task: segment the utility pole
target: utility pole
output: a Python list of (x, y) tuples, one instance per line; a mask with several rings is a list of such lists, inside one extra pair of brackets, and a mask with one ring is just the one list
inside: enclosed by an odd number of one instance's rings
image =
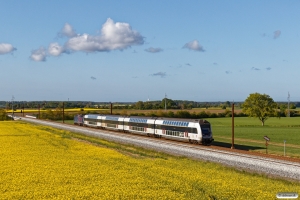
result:
[(288, 91), (288, 99), (287, 97), (288, 103), (288, 108), (287, 117), (290, 117), (290, 95)]
[(38, 119), (40, 119), (40, 104), (38, 102), (38, 111), (39, 115), (38, 113)]
[(110, 113), (112, 116), (112, 103), (110, 103)]
[(24, 116), (24, 102), (23, 100), (23, 104), (22, 111), (23, 109), (22, 113), (23, 118)]
[(165, 92), (165, 112), (167, 109), (166, 102), (167, 100), (167, 96)]
[(62, 105), (63, 109), (62, 107), (63, 111), (63, 114), (62, 119), (64, 124), (64, 101)]
[(232, 144), (231, 149), (234, 149), (234, 103), (232, 103)]
[(12, 98), (12, 121), (14, 116), (14, 111), (13, 107), (14, 99), (15, 99), (13, 95)]

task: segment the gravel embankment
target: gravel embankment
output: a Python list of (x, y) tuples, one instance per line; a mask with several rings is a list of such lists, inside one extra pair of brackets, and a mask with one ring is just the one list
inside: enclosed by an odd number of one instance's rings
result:
[(115, 134), (113, 133), (109, 134), (105, 131), (100, 130), (74, 126), (63, 124), (26, 118), (22, 118), (22, 120), (51, 126), (56, 128), (68, 130), (74, 132), (79, 132), (90, 136), (97, 137), (110, 141), (122, 143), (132, 144), (141, 147), (177, 155), (214, 162), (220, 163), (237, 168), (247, 170), (253, 171), (270, 175), (293, 179), (300, 180), (300, 163), (291, 162), (285, 161), (266, 158), (262, 158), (257, 156), (252, 156), (236, 153), (231, 153), (224, 151), (207, 149), (203, 148), (196, 148), (190, 145), (179, 145), (175, 143), (167, 142), (162, 142), (159, 140), (141, 140), (140, 138), (130, 137), (125, 134)]

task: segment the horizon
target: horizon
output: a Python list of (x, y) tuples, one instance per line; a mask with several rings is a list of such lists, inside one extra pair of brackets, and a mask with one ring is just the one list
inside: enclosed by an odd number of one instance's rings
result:
[(268, 94), (275, 102), (286, 102), (289, 94), (291, 103), (300, 100), (298, 82), (298, 74), (300, 74), (300, 28), (298, 24), (300, 1), (275, 1), (271, 3), (267, 1), (199, 1), (194, 0), (186, 2), (176, 1), (143, 1), (129, 0), (125, 2), (113, 1), (74, 1), (67, 0), (62, 2), (45, 2), (5, 1), (1, 3), (2, 11), (0, 15), (2, 27), (0, 34), (0, 60), (1, 98), (10, 102), (13, 95), (16, 101), (43, 101), (47, 99), (56, 99), (51, 101), (64, 101), (76, 99), (95, 102), (133, 102), (164, 98), (166, 94), (169, 99), (186, 99), (197, 102), (220, 102), (229, 101), (242, 102), (252, 93)]
[[(108, 104), (113, 103), (111, 104), (120, 103), (126, 103), (124, 104), (131, 103), (136, 103), (142, 100), (136, 101), (118, 101), (114, 102), (104, 101), (86, 101), (82, 100), (66, 101), (48, 100), (41, 100), (23, 101), (18, 101), (14, 100), (13, 102), (21, 103), (24, 102), (84, 102), (99, 103), (103, 103)], [(186, 100), (171, 99), (169, 100), (176, 101), (181, 101), (185, 102), (185, 101), (189, 102), (200, 103), (226, 103), (227, 101), (198, 101)], [(158, 102), (163, 101), (163, 99), (161, 100), (157, 100), (145, 101), (141, 101), (144, 102)], [(245, 101), (237, 101), (231, 102), (233, 101), (228, 101), (229, 102), (232, 104), (233, 103), (242, 103)], [(276, 101), (274, 100), (275, 103), (288, 103), (288, 101)], [(290, 103), (299, 103), (300, 101), (300, 100), (298, 101), (290, 101)], [(0, 102), (12, 102), (11, 100), (9, 101), (0, 100)]]

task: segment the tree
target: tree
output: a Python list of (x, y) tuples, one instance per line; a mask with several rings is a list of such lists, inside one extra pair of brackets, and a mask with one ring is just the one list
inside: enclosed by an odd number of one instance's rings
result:
[(167, 107), (167, 109), (169, 109), (174, 108), (172, 109), (177, 108), (177, 106), (176, 102), (175, 102), (171, 99), (165, 98), (163, 99), (162, 100), (160, 106), (163, 108), (165, 108), (165, 103)]
[(145, 109), (144, 108), (144, 104), (143, 101), (139, 101), (135, 104), (135, 108), (141, 110)]
[(266, 94), (253, 93), (248, 96), (243, 105), (243, 112), (248, 115), (248, 116), (258, 118), (261, 122), (263, 127), (265, 122), (269, 117), (274, 116), (279, 117), (279, 113), (277, 111), (278, 106), (270, 96)]

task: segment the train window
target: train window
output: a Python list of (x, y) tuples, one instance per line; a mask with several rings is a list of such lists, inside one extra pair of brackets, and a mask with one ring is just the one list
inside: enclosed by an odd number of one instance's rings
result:
[(197, 133), (197, 129), (195, 128), (191, 128), (191, 133)]

